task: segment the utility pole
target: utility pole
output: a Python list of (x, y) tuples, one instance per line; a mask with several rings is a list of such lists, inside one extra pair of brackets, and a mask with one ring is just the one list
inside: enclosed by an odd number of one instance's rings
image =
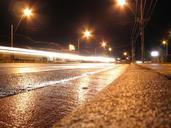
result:
[(141, 0), (140, 11), (141, 9), (140, 13), (141, 12), (140, 24), (141, 34), (140, 32), (141, 36), (141, 57), (143, 64), (144, 62), (144, 11), (143, 0)]
[(167, 41), (166, 46), (166, 60), (168, 57), (168, 47), (169, 43)]
[[(11, 47), (13, 47), (14, 39), (14, 27), (15, 26), (11, 25), (11, 43), (10, 41), (11, 45), (10, 43)], [(14, 54), (11, 54), (11, 62), (14, 62)]]
[(134, 40), (135, 39), (131, 38), (131, 43), (132, 49), (131, 47), (132, 57), (132, 63), (134, 63), (135, 59), (135, 51), (134, 47), (135, 49), (134, 44)]
[(167, 43), (166, 46), (166, 57), (168, 57), (168, 56), (169, 52), (168, 54), (169, 49), (168, 46), (169, 48), (169, 43)]
[(14, 42), (14, 28), (12, 24), (11, 27), (11, 47), (13, 47), (13, 42), (14, 44), (13, 40)]
[(79, 38), (77, 44), (78, 52), (80, 52), (80, 40)]

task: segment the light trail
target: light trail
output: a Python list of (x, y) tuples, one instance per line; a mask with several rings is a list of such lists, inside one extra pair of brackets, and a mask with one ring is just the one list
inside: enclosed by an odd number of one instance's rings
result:
[(115, 60), (116, 59), (107, 57), (95, 56), (83, 56), (74, 54), (64, 53), (54, 52), (44, 51), (38, 50), (34, 50), (19, 48), (14, 48), (10, 47), (0, 46), (0, 53), (7, 53), (26, 55), (39, 56), (52, 58), (59, 59), (74, 61), (78, 61), (95, 62), (102, 62), (106, 63), (115, 62)]

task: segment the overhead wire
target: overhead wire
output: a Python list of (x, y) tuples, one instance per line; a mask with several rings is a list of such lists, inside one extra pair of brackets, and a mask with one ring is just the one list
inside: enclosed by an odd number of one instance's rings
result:
[(138, 32), (137, 32), (139, 29), (138, 17), (139, 17), (138, 4), (138, 0), (136, 2), (136, 10), (135, 8), (136, 13), (134, 25), (131, 37), (133, 41), (134, 40), (135, 42), (136, 37), (135, 39), (136, 35), (135, 37), (136, 33), (138, 34)]

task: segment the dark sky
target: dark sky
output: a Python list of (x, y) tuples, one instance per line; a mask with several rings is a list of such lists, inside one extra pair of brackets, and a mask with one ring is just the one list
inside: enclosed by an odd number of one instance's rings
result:
[[(132, 31), (134, 16), (130, 13), (129, 9), (121, 10), (115, 7), (115, 3), (114, 0), (0, 0), (0, 41), (4, 43), (0, 45), (6, 45), (4, 40), (9, 40), (10, 28), (10, 24), (16, 25), (21, 15), (19, 10), (25, 6), (24, 2), (29, 2), (34, 10), (34, 16), (31, 20), (24, 19), (21, 24), (18, 30), (17, 29), (17, 34), (26, 35), (34, 40), (41, 41), (50, 41), (59, 43), (64, 44), (67, 42), (76, 42), (81, 35), (81, 30), (84, 30), (84, 28), (88, 28), (93, 29), (94, 33), (94, 38), (90, 41), (97, 44), (103, 39), (110, 43), (113, 47), (115, 52), (121, 52), (130, 48), (130, 43), (131, 29)], [(170, 9), (169, 3), (163, 0), (159, 0), (156, 7), (151, 20), (146, 28), (145, 32), (145, 46), (147, 50), (156, 47), (160, 46), (160, 42), (165, 36), (166, 39), (171, 26), (171, 18), (169, 13)], [(139, 46), (139, 41), (137, 41), (137, 46)]]

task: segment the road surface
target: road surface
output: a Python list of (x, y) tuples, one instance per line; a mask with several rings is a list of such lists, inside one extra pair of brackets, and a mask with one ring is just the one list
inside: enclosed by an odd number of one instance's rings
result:
[(62, 118), (75, 109), (75, 108), (89, 100), (108, 85), (111, 83), (123, 73), (127, 67), (127, 65), (101, 64), (94, 63), (94, 64), (85, 63), (83, 64), (0, 64), (0, 84), (0, 126), (5, 127), (49, 127), (53, 125), (57, 121)]
[(161, 75), (151, 70), (132, 64), (131, 64), (125, 73), (114, 82), (107, 88), (106, 88), (94, 98), (90, 101), (75, 111), (68, 115), (60, 121), (55, 124), (53, 128), (171, 128), (171, 81), (167, 79)]

